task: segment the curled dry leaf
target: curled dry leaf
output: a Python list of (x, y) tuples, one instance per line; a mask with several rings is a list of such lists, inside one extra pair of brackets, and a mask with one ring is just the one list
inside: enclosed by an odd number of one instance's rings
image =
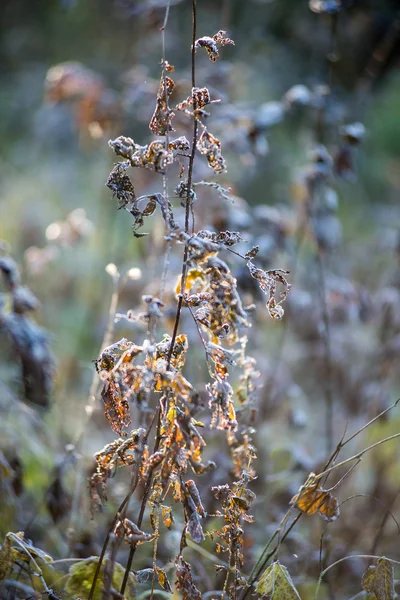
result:
[[(220, 99), (211, 100), (210, 92), (207, 87), (202, 88), (194, 87), (192, 89), (192, 95), (187, 97), (187, 99), (176, 105), (176, 109), (182, 111), (189, 117), (193, 117), (199, 119), (207, 117), (211, 114), (204, 109), (208, 104), (220, 102)], [(189, 110), (192, 106), (193, 111)]]
[(165, 141), (156, 140), (144, 146), (141, 146), (128, 137), (120, 136), (118, 138), (109, 141), (109, 145), (117, 155), (126, 159), (132, 167), (138, 167), (150, 169), (161, 174), (165, 174), (167, 166), (173, 163), (175, 156), (179, 153), (187, 152), (190, 147), (190, 145), (186, 138), (183, 136), (169, 142), (167, 150)]
[(134, 188), (130, 178), (126, 173), (129, 163), (116, 163), (107, 180), (106, 185), (113, 193), (113, 196), (116, 196), (118, 200), (118, 209), (122, 208), (131, 203), (135, 202), (136, 198)]
[(225, 231), (217, 233), (204, 230), (202, 230), (197, 233), (198, 237), (202, 239), (207, 239), (223, 247), (223, 246), (230, 247), (242, 241), (244, 241), (239, 232), (233, 231)]
[(201, 600), (202, 596), (200, 592), (193, 582), (193, 578), (191, 569), (190, 564), (183, 559), (181, 555), (179, 555), (175, 563), (176, 569), (176, 575), (177, 579), (175, 583), (177, 590), (182, 592), (182, 600)]
[(172, 93), (175, 87), (174, 81), (169, 76), (161, 76), (161, 79), (158, 90), (155, 110), (149, 125), (150, 130), (156, 135), (164, 136), (167, 131), (172, 131), (171, 121), (174, 116), (173, 112), (168, 109), (168, 100)]
[(212, 37), (205, 36), (196, 40), (194, 45), (195, 51), (199, 48), (205, 48), (207, 52), (208, 56), (211, 61), (215, 62), (219, 56), (218, 46), (235, 45), (233, 40), (232, 40), (226, 36), (226, 31), (221, 30)]
[(152, 580), (155, 574), (155, 580), (167, 593), (172, 593), (172, 589), (169, 582), (164, 570), (158, 567), (157, 567), (155, 571), (151, 568), (143, 569), (135, 572), (135, 576), (138, 583), (145, 583)]
[(101, 395), (105, 408), (105, 416), (110, 423), (113, 430), (120, 434), (124, 427), (129, 427), (132, 421), (131, 418), (129, 404), (125, 397), (122, 394), (119, 383), (111, 376), (104, 384)]
[(315, 482), (313, 474), (311, 474), (306, 482), (300, 489), (298, 494), (293, 497), (290, 503), (306, 514), (310, 516), (317, 513), (325, 520), (329, 522), (335, 520), (339, 517), (340, 513), (339, 507), (337, 499), (330, 494), (330, 492), (318, 487), (318, 483)]
[(199, 517), (205, 517), (206, 515), (197, 487), (192, 479), (182, 484), (181, 488), (182, 490), (182, 500), (185, 512), (185, 519), (187, 524), (186, 528), (192, 539), (197, 543), (203, 542), (205, 538)]
[(197, 148), (201, 154), (204, 154), (207, 158), (209, 167), (217, 174), (223, 173), (226, 170), (225, 161), (221, 153), (221, 143), (219, 139), (205, 129), (204, 129), (197, 143)]
[(257, 255), (259, 251), (259, 247), (258, 245), (253, 247), (245, 254), (245, 258), (248, 260), (251, 260), (255, 258)]
[[(284, 311), (281, 305), (286, 298), (289, 292), (291, 287), (284, 276), (289, 272), (282, 269), (266, 271), (256, 267), (250, 260), (247, 263), (251, 276), (258, 281), (261, 291), (267, 295), (267, 308), (271, 317), (275, 319), (282, 319)], [(276, 290), (277, 282), (283, 286), (283, 290), (280, 294), (281, 299), (277, 302), (276, 297)]]
[(122, 466), (131, 466), (138, 462), (141, 453), (143, 449), (143, 441), (145, 434), (145, 430), (141, 428), (131, 432), (129, 438), (119, 438), (108, 444), (100, 451), (95, 454), (95, 459), (97, 463), (96, 472), (89, 478), (89, 487), (91, 499), (91, 505), (92, 513), (101, 507), (103, 503), (107, 501), (107, 479), (112, 477), (116, 469)]
[[(220, 530), (213, 531), (214, 533), (225, 546), (219, 545), (218, 552), (228, 552), (236, 567), (238, 576), (238, 569), (243, 566), (243, 543), (244, 545), (242, 521), (253, 522), (253, 517), (247, 513), (248, 510), (255, 498), (255, 494), (249, 489), (246, 486), (253, 478), (248, 471), (242, 470), (240, 479), (232, 484), (232, 488), (227, 484), (214, 487), (210, 490), (214, 493), (215, 498), (221, 503), (221, 510), (218, 514), (224, 518), (224, 524)], [(234, 544), (232, 546), (232, 540), (234, 540)]]
[(114, 533), (118, 537), (123, 537), (126, 542), (131, 545), (140, 545), (144, 543), (153, 541), (156, 537), (154, 533), (146, 533), (138, 528), (138, 526), (128, 519), (125, 518), (123, 521), (118, 521), (116, 525)]

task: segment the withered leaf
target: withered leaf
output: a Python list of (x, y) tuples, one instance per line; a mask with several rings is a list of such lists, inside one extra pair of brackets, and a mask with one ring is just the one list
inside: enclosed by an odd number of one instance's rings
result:
[(258, 245), (253, 247), (245, 254), (245, 258), (248, 260), (255, 258), (259, 251), (259, 247)]
[(377, 600), (394, 600), (394, 571), (392, 563), (384, 557), (381, 557), (375, 566), (370, 566), (363, 575), (362, 580), (362, 587), (366, 592), (373, 593)]
[(123, 521), (119, 521), (115, 528), (115, 535), (118, 537), (123, 536), (126, 542), (131, 545), (140, 545), (146, 542), (150, 542), (154, 540), (155, 536), (153, 533), (147, 533), (139, 529), (137, 525), (128, 519), (124, 519)]
[(49, 564), (53, 561), (52, 557), (39, 548), (35, 546), (28, 540), (24, 538), (24, 532), (12, 533), (14, 532), (8, 532), (5, 537), (4, 543), (0, 553), (0, 574), (7, 569), (7, 564), (9, 560), (16, 561), (30, 562), (32, 558), (37, 559)]
[(234, 46), (234, 42), (226, 36), (226, 31), (221, 30), (212, 37), (205, 36), (196, 40), (194, 46), (195, 50), (202, 47), (206, 49), (209, 59), (214, 62), (216, 61), (219, 55), (218, 45), (224, 46), (229, 44)]
[(204, 154), (207, 158), (209, 167), (217, 174), (223, 173), (226, 170), (225, 161), (221, 153), (221, 143), (219, 139), (205, 129), (204, 129), (197, 143), (197, 148), (201, 154)]
[(119, 384), (113, 379), (105, 380), (101, 396), (105, 405), (105, 415), (110, 423), (112, 428), (115, 432), (120, 433), (124, 427), (128, 427), (131, 423), (131, 418), (128, 401), (123, 396), (119, 388)]
[(173, 593), (171, 587), (165, 572), (162, 568), (157, 567), (155, 573), (152, 568), (146, 568), (135, 572), (135, 576), (139, 584), (140, 583), (145, 583), (152, 580), (154, 574), (155, 576), (155, 581), (159, 583), (162, 588), (169, 593)]
[(192, 87), (192, 95), (182, 102), (177, 105), (176, 108), (178, 110), (184, 110), (192, 106), (198, 109), (202, 109), (211, 102), (211, 97), (208, 88), (204, 88)]
[(187, 530), (191, 537), (194, 542), (198, 543), (202, 543), (205, 538), (198, 513), (193, 512), (187, 525)]
[(174, 520), (172, 513), (172, 508), (167, 506), (161, 505), (161, 509), (163, 521), (164, 526), (170, 529)]
[(166, 76), (164, 82), (164, 76), (161, 76), (161, 80), (159, 86), (156, 103), (156, 107), (149, 125), (150, 130), (156, 135), (166, 135), (166, 131), (172, 131), (171, 120), (175, 114), (168, 109), (168, 100), (175, 87), (175, 82), (170, 77)]
[(157, 578), (158, 582), (163, 589), (169, 593), (172, 593), (172, 589), (169, 582), (166, 574), (164, 570), (158, 567), (156, 568)]
[(261, 576), (256, 589), (257, 593), (268, 600), (301, 600), (288, 571), (285, 566), (276, 561), (265, 570)]
[(116, 163), (107, 180), (106, 185), (113, 193), (113, 195), (117, 197), (118, 201), (118, 209), (122, 208), (128, 205), (128, 204), (136, 201), (135, 191), (131, 180), (126, 173), (129, 163)]
[[(265, 271), (257, 267), (249, 260), (247, 263), (251, 276), (258, 281), (261, 290), (267, 297), (267, 301), (266, 306), (271, 317), (279, 320), (283, 317), (284, 311), (281, 305), (286, 298), (290, 290), (291, 286), (284, 276), (289, 273), (281, 269)], [(278, 303), (276, 297), (277, 289), (277, 282), (283, 286), (283, 291), (280, 292), (281, 299)]]
[(309, 516), (317, 513), (325, 520), (329, 522), (335, 520), (339, 517), (340, 513), (338, 502), (336, 498), (331, 495), (328, 491), (318, 488), (318, 484), (315, 484), (300, 491), (297, 495), (293, 497), (290, 503)]
[(180, 555), (176, 561), (176, 574), (177, 578), (176, 583), (176, 587), (178, 591), (182, 591), (183, 600), (201, 600), (202, 596), (200, 592), (193, 582), (193, 579), (190, 564), (185, 561)]

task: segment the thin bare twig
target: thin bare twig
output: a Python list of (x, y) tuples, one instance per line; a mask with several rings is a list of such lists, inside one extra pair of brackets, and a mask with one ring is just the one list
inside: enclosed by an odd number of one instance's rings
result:
[[(197, 140), (198, 123), (196, 118), (193, 119), (193, 131), (191, 151), (188, 168), (187, 193), (185, 207), (185, 233), (189, 233), (189, 225), (191, 201), (191, 193), (193, 173), (193, 169)], [(169, 369), (173, 350), (178, 330), (183, 301), (183, 295), (185, 287), (187, 271), (188, 253), (188, 244), (186, 243), (184, 249), (181, 279), (181, 287), (178, 302), (174, 327), (168, 357), (168, 369)], [(197, 104), (195, 94), (193, 93), (196, 83), (195, 60), (196, 23), (196, 0), (192, 0), (192, 37), (191, 60), (191, 78), (192, 88), (193, 112), (195, 112)]]

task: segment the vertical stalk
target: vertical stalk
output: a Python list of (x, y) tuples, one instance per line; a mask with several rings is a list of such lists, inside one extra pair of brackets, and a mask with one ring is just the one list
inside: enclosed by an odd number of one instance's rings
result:
[[(175, 320), (174, 327), (168, 354), (167, 369), (170, 370), (173, 349), (178, 331), (180, 318), (183, 302), (183, 294), (185, 286), (187, 272), (188, 250), (188, 245), (185, 244), (182, 267), (180, 294), (179, 295)], [(197, 133), (198, 131), (197, 120), (194, 116), (192, 144), (188, 168), (187, 193), (185, 207), (185, 233), (189, 233), (191, 201), (191, 191), (193, 175), (193, 167), (197, 141)], [(195, 86), (195, 52), (196, 30), (196, 0), (192, 0), (192, 37), (191, 60), (191, 75), (193, 106), (193, 110), (196, 111), (196, 103), (193, 89)], [(138, 518), (137, 525), (140, 529), (144, 515), (147, 502), (151, 489), (153, 471), (151, 470), (148, 474)], [(126, 569), (120, 592), (123, 596), (124, 594), (137, 545), (132, 545), (127, 562)], [(157, 410), (157, 433), (153, 453), (158, 451), (161, 439), (160, 437), (161, 411), (160, 406)]]
[[(187, 186), (187, 193), (185, 207), (185, 233), (189, 233), (189, 226), (191, 202), (191, 193), (193, 174), (193, 169), (197, 140), (198, 126), (196, 117), (194, 117), (192, 143), (191, 152), (189, 160)], [(183, 301), (183, 295), (185, 287), (187, 271), (188, 247), (186, 242), (184, 250), (182, 268), (180, 292), (178, 302), (173, 332), (168, 355), (168, 368), (169, 370), (174, 345), (178, 330)], [(191, 60), (191, 77), (193, 105), (193, 113), (196, 109), (196, 100), (193, 91), (196, 85), (195, 70), (195, 52), (196, 30), (196, 0), (192, 0), (192, 37)], [(192, 223), (192, 234), (194, 228)]]

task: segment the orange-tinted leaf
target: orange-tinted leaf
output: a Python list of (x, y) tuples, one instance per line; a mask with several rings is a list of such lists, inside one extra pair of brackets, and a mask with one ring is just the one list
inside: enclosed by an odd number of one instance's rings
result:
[(337, 499), (332, 496), (328, 491), (318, 488), (318, 484), (312, 485), (314, 486), (307, 487), (298, 494), (292, 498), (290, 503), (309, 516), (317, 513), (327, 521), (333, 521), (337, 519), (340, 513)]

